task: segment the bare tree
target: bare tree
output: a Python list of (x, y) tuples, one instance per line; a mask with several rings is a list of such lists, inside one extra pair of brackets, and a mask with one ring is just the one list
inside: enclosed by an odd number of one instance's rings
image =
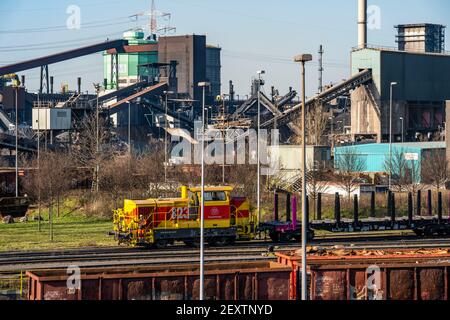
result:
[(413, 193), (411, 194), (416, 194), (418, 191), (423, 189), (423, 185), (421, 182), (421, 175), (419, 163), (418, 161), (410, 161), (409, 169), (407, 172), (408, 179), (410, 183), (407, 187), (407, 191)]
[(322, 145), (325, 141), (326, 137), (325, 135), (327, 124), (327, 117), (323, 105), (319, 102), (315, 102), (312, 108), (309, 109), (307, 115), (307, 120), (308, 144), (315, 145)]
[[(319, 102), (315, 102), (312, 107), (307, 110), (306, 117), (306, 127), (307, 135), (306, 140), (307, 144), (312, 145), (322, 145), (326, 140), (326, 134), (325, 136), (327, 125), (327, 116), (324, 109), (323, 105)], [(293, 143), (301, 144), (302, 137), (298, 135), (293, 135)], [(295, 124), (300, 128), (302, 127), (301, 118)]]
[(73, 158), (66, 152), (59, 152), (57, 153), (53, 152), (48, 156), (46, 160), (52, 162), (49, 165), (53, 166), (52, 175), (48, 177), (48, 178), (53, 180), (54, 196), (56, 197), (57, 211), (57, 217), (59, 217), (61, 212), (61, 199), (68, 190), (70, 189), (74, 170), (73, 162)]
[(118, 209), (118, 202), (122, 195), (131, 193), (136, 187), (136, 178), (135, 180), (133, 169), (137, 167), (135, 158), (127, 154), (123, 156), (118, 156), (104, 164), (100, 172), (99, 179), (100, 189), (108, 195), (112, 202), (114, 209)]
[(319, 168), (320, 166), (316, 163), (311, 163), (311, 161), (308, 165), (308, 170), (306, 176), (307, 192), (309, 197), (312, 204), (312, 212), (316, 212), (316, 205), (319, 194), (327, 192), (329, 188), (329, 182), (324, 171)]
[(144, 191), (145, 197), (158, 197), (161, 195), (162, 187), (165, 183), (164, 170), (164, 162), (165, 158), (164, 153), (165, 152), (163, 143), (154, 141), (150, 143), (148, 150), (137, 158), (137, 172), (139, 185)]
[(112, 137), (111, 131), (107, 127), (107, 120), (102, 117), (99, 118), (98, 133), (98, 142), (97, 139), (97, 123), (95, 114), (91, 114), (82, 120), (76, 137), (72, 149), (73, 158), (77, 161), (79, 166), (85, 167), (91, 169), (93, 173), (93, 185), (97, 182), (101, 165), (105, 160), (113, 158), (116, 152), (111, 143)]
[[(256, 165), (246, 164), (239, 165), (234, 165), (229, 167), (227, 179), (228, 182), (235, 187), (235, 192), (247, 197), (252, 201), (256, 201), (257, 179), (257, 172)], [(266, 177), (261, 176), (261, 190), (264, 190), (264, 183)]]
[(421, 182), (420, 171), (420, 167), (417, 160), (407, 160), (405, 150), (401, 149), (396, 149), (392, 154), (392, 163), (389, 158), (387, 158), (384, 165), (385, 172), (392, 172), (392, 187), (396, 190), (394, 191), (402, 192), (406, 191), (414, 194), (422, 188)]
[(387, 173), (392, 175), (391, 180), (391, 184), (393, 189), (398, 192), (403, 192), (407, 190), (412, 181), (410, 179), (410, 175), (408, 172), (409, 169), (408, 166), (404, 151), (401, 149), (395, 149), (392, 153), (392, 157), (387, 157), (384, 164), (384, 169)]
[(431, 150), (429, 153), (425, 154), (422, 160), (422, 174), (423, 182), (431, 184), (435, 187), (438, 191), (442, 189), (450, 179), (449, 163), (446, 157), (445, 151), (441, 150)]
[(345, 191), (348, 195), (349, 201), (351, 198), (351, 194), (358, 189), (359, 183), (357, 179), (357, 175), (365, 170), (366, 166), (366, 161), (351, 148), (346, 148), (340, 153), (335, 156), (335, 163), (337, 174), (337, 182), (341, 189)]
[(55, 200), (57, 201), (58, 215), (60, 214), (60, 199), (70, 187), (72, 167), (70, 158), (68, 154), (64, 152), (42, 151), (38, 160), (37, 158), (30, 159), (27, 166), (30, 170), (26, 177), (22, 178), (21, 184), (28, 196), (40, 205), (46, 205), (49, 209), (49, 216), (51, 240), (53, 241), (53, 208)]

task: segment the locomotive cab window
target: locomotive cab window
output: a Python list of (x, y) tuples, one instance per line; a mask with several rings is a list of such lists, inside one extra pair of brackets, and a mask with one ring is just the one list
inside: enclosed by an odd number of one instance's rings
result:
[(215, 191), (213, 192), (206, 192), (204, 193), (205, 199), (205, 201), (225, 201), (227, 200), (226, 193), (223, 191)]
[(199, 201), (197, 196), (198, 195), (194, 193), (189, 191), (188, 195), (189, 199), (189, 206), (192, 207), (198, 207), (199, 205)]

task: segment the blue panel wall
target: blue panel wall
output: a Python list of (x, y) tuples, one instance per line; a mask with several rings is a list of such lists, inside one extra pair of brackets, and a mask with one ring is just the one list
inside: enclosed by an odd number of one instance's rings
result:
[[(364, 145), (358, 145), (341, 147), (335, 148), (335, 168), (338, 169), (339, 156), (340, 157), (349, 152), (353, 153), (365, 162), (365, 169), (360, 173), (381, 173), (386, 172), (385, 165), (386, 161), (389, 157), (389, 144), (366, 144)], [(399, 152), (404, 153), (414, 153), (419, 155), (418, 164), (420, 168), (421, 166), (422, 155), (424, 150), (437, 149), (445, 149), (445, 142), (427, 142), (425, 143), (405, 143), (393, 144), (392, 149), (393, 153)]]

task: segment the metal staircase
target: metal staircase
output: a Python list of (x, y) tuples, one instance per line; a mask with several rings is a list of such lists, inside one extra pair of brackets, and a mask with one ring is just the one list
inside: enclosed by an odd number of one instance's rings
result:
[(302, 188), (302, 176), (301, 174), (297, 174), (293, 176), (287, 173), (279, 170), (279, 174), (274, 176), (271, 180), (271, 188), (282, 191), (288, 193), (297, 193), (301, 192)]

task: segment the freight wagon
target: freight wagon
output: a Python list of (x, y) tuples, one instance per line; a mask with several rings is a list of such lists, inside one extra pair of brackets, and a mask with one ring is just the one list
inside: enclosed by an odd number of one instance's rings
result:
[[(27, 294), (28, 300), (195, 300), (199, 298), (200, 284), (198, 266), (194, 265), (179, 264), (173, 265), (136, 267), (132, 269), (126, 268), (103, 268), (99, 269), (87, 268), (80, 271), (80, 287), (67, 288), (70, 275), (64, 270), (39, 270), (27, 272), (28, 282), (28, 289)], [(208, 263), (205, 267), (205, 289), (204, 294), (205, 300), (289, 300), (291, 268), (272, 262), (262, 262), (240, 263)]]
[[(349, 252), (327, 251), (325, 257), (310, 253), (308, 259), (309, 300), (449, 300), (450, 268), (450, 253), (446, 250), (412, 252), (403, 250), (388, 252)], [(80, 274), (81, 286), (68, 289), (67, 285), (70, 275), (64, 270), (47, 270), (27, 271), (28, 287), (27, 296), (29, 300), (191, 300), (198, 299), (200, 286), (198, 265), (175, 265), (136, 267), (131, 270), (124, 268), (83, 269)], [(227, 263), (208, 264), (205, 267), (205, 300), (300, 300), (301, 257), (287, 253), (277, 253), (278, 262)]]
[[(438, 196), (438, 201), (437, 216), (432, 215), (431, 201), (429, 200), (428, 216), (424, 216), (419, 214), (414, 215), (412, 195), (408, 195), (408, 201), (407, 216), (402, 216), (396, 211), (395, 200), (395, 195), (389, 191), (387, 213), (385, 218), (379, 218), (375, 217), (375, 201), (374, 192), (372, 195), (370, 213), (370, 217), (362, 219), (360, 215), (358, 196), (354, 195), (353, 212), (353, 219), (344, 219), (341, 215), (340, 197), (338, 193), (335, 196), (334, 219), (324, 220), (325, 219), (313, 220), (309, 220), (309, 202), (307, 197), (306, 209), (308, 237), (310, 239), (314, 238), (315, 231), (326, 231), (334, 233), (340, 233), (390, 231), (399, 231), (410, 230), (416, 233), (417, 236), (443, 236), (450, 235), (450, 217), (445, 219), (443, 215), (442, 196), (440, 192)], [(273, 221), (262, 223), (257, 227), (259, 231), (268, 233), (272, 241), (277, 242), (282, 242), (301, 239), (301, 225), (297, 220), (297, 199), (286, 193), (286, 221), (280, 221), (278, 211), (278, 194), (275, 193)], [(319, 208), (318, 216), (321, 216), (320, 211), (320, 199), (315, 207)], [(417, 201), (420, 203), (420, 197)]]
[[(339, 250), (320, 252), (308, 252), (308, 263), (309, 299), (314, 300), (449, 300), (450, 253), (449, 249), (419, 250), (396, 249), (398, 250), (379, 250), (369, 251)], [(279, 264), (292, 268), (290, 292), (289, 297), (293, 300), (299, 299), (301, 295), (300, 289), (301, 277), (301, 257), (294, 253), (277, 253)]]
[[(181, 187), (181, 198), (167, 199), (125, 200), (123, 208), (114, 212), (114, 230), (113, 234), (119, 242), (135, 246), (150, 246), (163, 247), (181, 241), (190, 246), (197, 246), (200, 238), (200, 220), (201, 188)], [(250, 211), (250, 205), (247, 198), (232, 196), (233, 187), (206, 187), (205, 192), (205, 211), (204, 230), (205, 240), (211, 245), (231, 245), (237, 240), (252, 240), (262, 234), (268, 235), (273, 242), (279, 242), (300, 241), (302, 225), (297, 220), (297, 197), (286, 193), (286, 221), (280, 221), (278, 206), (279, 195), (275, 193), (274, 206), (274, 213), (272, 221), (261, 223), (257, 220), (257, 216)], [(358, 197), (354, 198), (353, 219), (345, 219), (341, 218), (340, 197), (337, 193), (335, 201), (334, 219), (310, 221), (309, 216), (309, 200), (306, 207), (308, 239), (314, 239), (315, 231), (320, 230), (336, 233), (399, 230), (412, 230), (419, 236), (450, 235), (450, 220), (443, 217), (442, 210), (442, 196), (438, 196), (438, 216), (413, 216), (412, 195), (408, 199), (408, 212), (407, 217), (401, 217), (396, 212), (394, 195), (390, 193), (387, 218), (374, 218), (374, 196), (372, 200), (371, 217), (364, 219), (360, 219)]]

